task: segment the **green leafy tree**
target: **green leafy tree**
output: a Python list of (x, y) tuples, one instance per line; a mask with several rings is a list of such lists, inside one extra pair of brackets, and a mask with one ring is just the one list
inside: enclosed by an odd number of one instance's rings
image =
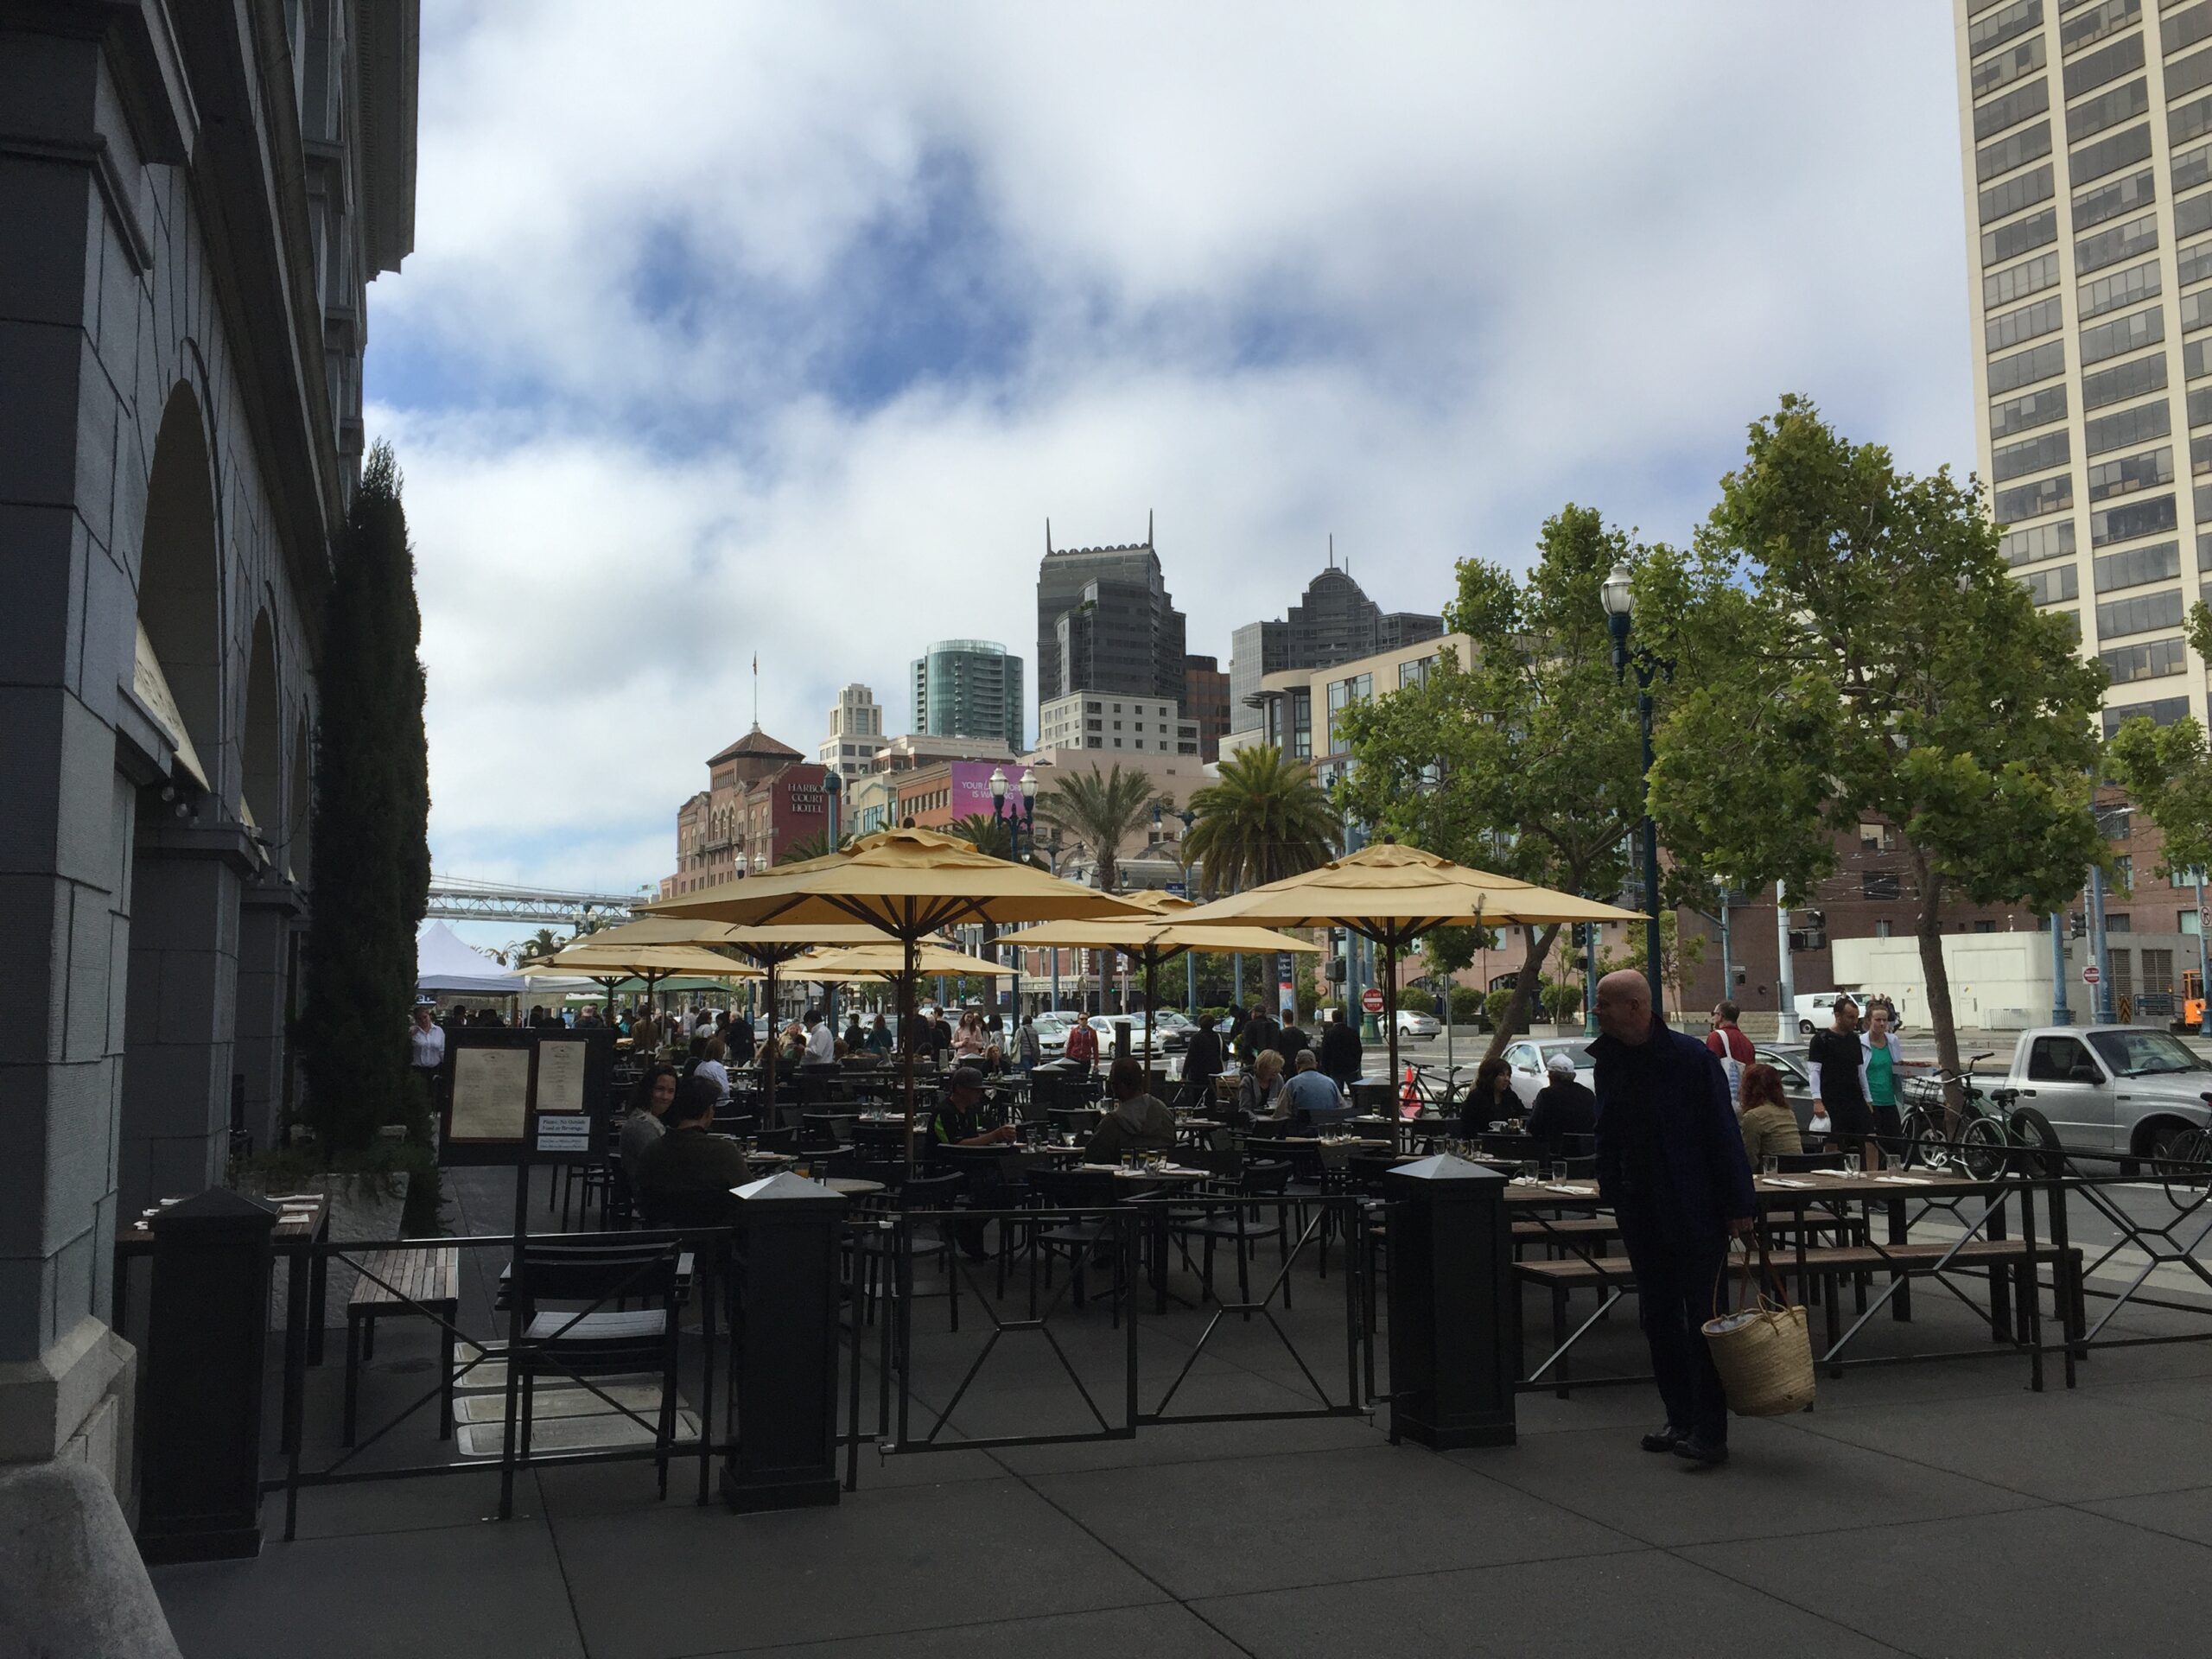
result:
[(1004, 821), (982, 813), (971, 813), (952, 821), (946, 828), (946, 834), (968, 841), (980, 851), (990, 856), (1011, 860), (1013, 849), (1007, 827)]
[[(1678, 1008), (1685, 1007), (1688, 982), (1704, 958), (1708, 937), (1699, 931), (1682, 935), (1675, 910), (1663, 909), (1660, 916), (1660, 979), (1662, 988), (1672, 992)], [(1624, 968), (1648, 974), (1646, 929), (1640, 924), (1626, 928), (1624, 953), (1601, 952), (1597, 967), (1600, 976)]]
[(1944, 905), (1954, 899), (2054, 910), (2081, 887), (2092, 863), (2110, 856), (2089, 810), (2089, 774), (2098, 758), (2094, 727), (2107, 675), (2081, 656), (2065, 620), (2040, 613), (2010, 574), (1974, 482), (1902, 474), (1881, 446), (1848, 442), (1806, 400), (1785, 396), (1775, 414), (1751, 426), (1745, 466), (1721, 480), (1721, 497), (1689, 556), (1659, 552), (1637, 575), (1636, 630), (1677, 669), (1657, 737), (1654, 810), (1675, 855), (1738, 887), (1756, 887), (1778, 877), (1803, 891), (1835, 868), (1835, 834), (1864, 818), (1885, 818), (1900, 830), (1900, 855), (1918, 904), (1916, 928), (1941, 1065), (1956, 1070), (1959, 1051), (1941, 939)]
[(527, 939), (510, 947), (509, 956), (512, 965), (519, 966), (547, 957), (557, 953), (569, 942), (559, 939), (550, 927), (541, 927)]
[[(1605, 526), (1598, 511), (1568, 505), (1542, 527), (1535, 567), (1523, 578), (1482, 560), (1462, 561), (1447, 624), (1476, 642), (1476, 661), (1462, 664), (1445, 651), (1427, 681), (1344, 709), (1336, 718), (1357, 764), (1338, 790), (1338, 804), (1372, 828), (1461, 862), (1569, 892), (1611, 898), (1624, 884), (1628, 837), (1642, 817), (1641, 746), (1632, 687), (1623, 688), (1615, 674), (1599, 589), (1612, 565), (1635, 553), (1624, 532)], [(1541, 991), (1541, 970), (1560, 929), (1522, 927), (1523, 963), (1487, 1051), (1494, 1057), (1524, 1024)]]
[(1147, 822), (1154, 795), (1148, 776), (1141, 771), (1125, 772), (1116, 762), (1109, 772), (1070, 772), (1036, 798), (1035, 811), (1039, 821), (1058, 829), (1088, 851), (1096, 865), (1100, 889), (1110, 891), (1116, 886), (1119, 851), (1122, 842)]
[[(2170, 873), (2212, 868), (2212, 760), (2203, 728), (2188, 716), (2164, 728), (2155, 727), (2145, 716), (2126, 721), (2107, 747), (2107, 777), (2121, 785), (2158, 828), (2164, 839), (2164, 855)], [(2212, 611), (2202, 601), (2192, 607), (2188, 630), (2190, 643), (2200, 654), (2212, 649)]]
[(854, 837), (849, 834), (841, 834), (833, 848), (825, 830), (810, 833), (787, 844), (775, 860), (777, 866), (790, 865), (828, 855), (831, 851), (841, 851), (853, 844)]
[(1203, 864), (1205, 887), (1210, 896), (1258, 887), (1313, 869), (1333, 857), (1341, 830), (1338, 816), (1306, 762), (1286, 757), (1278, 747), (1262, 745), (1243, 749), (1219, 762), (1218, 781), (1193, 791), (1189, 806), (1197, 816), (1186, 842), (1191, 860)]
[(314, 1135), (317, 1155), (335, 1165), (368, 1151), (380, 1125), (405, 1122), (425, 1146), (428, 1127), (410, 1077), (405, 1034), (416, 986), (416, 931), (427, 911), (429, 793), (418, 608), (398, 471), (389, 447), (379, 442), (368, 458), (339, 548), (323, 623), (315, 780), (315, 899), (304, 952), (305, 995), (299, 1021), (300, 1058), (305, 1084), (297, 1121)]

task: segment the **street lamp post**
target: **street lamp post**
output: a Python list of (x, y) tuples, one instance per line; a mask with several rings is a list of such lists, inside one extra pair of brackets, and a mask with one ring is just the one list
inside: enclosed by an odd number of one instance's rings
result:
[[(1009, 862), (1024, 862), (1023, 841), (1027, 833), (1032, 854), (1035, 851), (1034, 823), (1036, 780), (1033, 768), (1025, 768), (1018, 785), (1018, 798), (1009, 801), (1008, 780), (1002, 766), (995, 766), (989, 779), (994, 821), (1004, 827), (1007, 837)], [(1018, 1020), (1020, 986), (1017, 971), (1014, 993), (1014, 1006), (1009, 1011), (1009, 1024)], [(993, 991), (993, 1001), (995, 1006), (996, 992)]]
[(1649, 809), (1649, 781), (1654, 756), (1652, 744), (1653, 701), (1649, 691), (1655, 677), (1663, 674), (1671, 680), (1674, 664), (1655, 655), (1639, 643), (1631, 649), (1632, 578), (1625, 563), (1616, 563), (1602, 586), (1600, 596), (1612, 639), (1612, 656), (1618, 678), (1624, 682), (1632, 665), (1637, 683), (1644, 808), (1642, 824), (1642, 880), (1646, 920), (1647, 976), (1654, 1010), (1662, 1010), (1658, 866), (1656, 823)]
[[(1166, 813), (1179, 822), (1183, 833), (1176, 843), (1176, 857), (1182, 877), (1182, 897), (1191, 899), (1191, 864), (1187, 855), (1187, 837), (1198, 816), (1186, 806)], [(1195, 953), (1185, 951), (1185, 956), (1186, 973), (1186, 1015), (1195, 1020), (1197, 1014), (1195, 976)], [(1156, 800), (1152, 808), (1153, 823), (1156, 835), (1161, 826), (1163, 808)]]
[[(1055, 826), (1039, 847), (1047, 858), (1051, 873), (1057, 878), (1057, 863), (1064, 845), (1058, 830)], [(1058, 1014), (1060, 989), (1059, 978), (1060, 949), (1055, 946), (1048, 948), (1051, 963), (1051, 1012)]]
[[(839, 847), (841, 798), (842, 781), (841, 773), (834, 766), (826, 769), (823, 786), (826, 798), (826, 825), (825, 852), (835, 852)], [(822, 988), (823, 1017), (829, 1029), (834, 1034), (837, 1029), (836, 988), (834, 982), (824, 982)]]

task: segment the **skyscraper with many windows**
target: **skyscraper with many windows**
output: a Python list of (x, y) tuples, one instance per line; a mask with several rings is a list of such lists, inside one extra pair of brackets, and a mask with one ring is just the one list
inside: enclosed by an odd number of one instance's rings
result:
[(1018, 753), (1024, 746), (1025, 715), (1022, 658), (1008, 654), (1002, 644), (982, 639), (949, 639), (931, 644), (925, 656), (912, 660), (912, 730), (921, 735), (990, 740)]
[(2084, 651), (2099, 656), (2113, 677), (2105, 717), (2107, 730), (2136, 713), (2162, 722), (2205, 713), (2205, 666), (2182, 639), (2182, 620), (2212, 563), (2212, 0), (1954, 0), (1967, 194), (1980, 472), (1991, 486), (2005, 554), (2039, 605), (2075, 617)]

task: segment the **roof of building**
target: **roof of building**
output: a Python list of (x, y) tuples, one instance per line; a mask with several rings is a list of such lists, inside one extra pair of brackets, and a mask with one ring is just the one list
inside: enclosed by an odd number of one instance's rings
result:
[(710, 766), (728, 760), (747, 755), (763, 755), (795, 760), (802, 759), (801, 753), (769, 736), (755, 726), (744, 736), (711, 757), (707, 763)]

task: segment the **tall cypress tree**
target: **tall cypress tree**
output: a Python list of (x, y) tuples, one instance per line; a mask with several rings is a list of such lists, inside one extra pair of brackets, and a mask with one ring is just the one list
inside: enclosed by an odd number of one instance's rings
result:
[(368, 457), (338, 554), (324, 627), (314, 811), (313, 909), (304, 960), (306, 984), (299, 1033), (305, 1089), (298, 1121), (314, 1135), (325, 1160), (341, 1160), (370, 1147), (380, 1125), (408, 1122), (413, 1106), (405, 1033), (415, 991), (416, 931), (427, 908), (429, 796), (418, 608), (398, 471), (389, 445), (379, 442)]

